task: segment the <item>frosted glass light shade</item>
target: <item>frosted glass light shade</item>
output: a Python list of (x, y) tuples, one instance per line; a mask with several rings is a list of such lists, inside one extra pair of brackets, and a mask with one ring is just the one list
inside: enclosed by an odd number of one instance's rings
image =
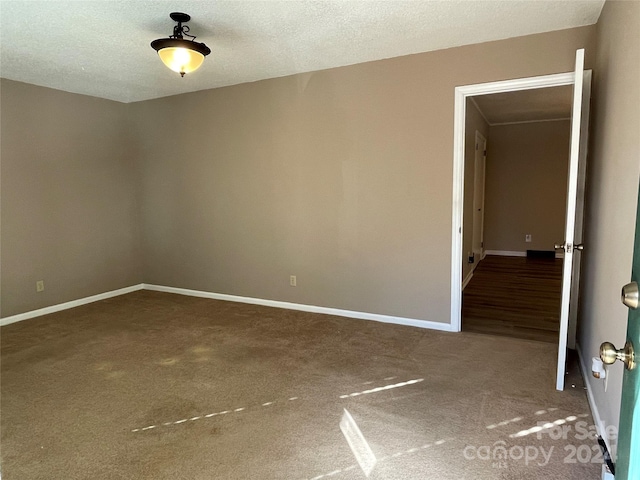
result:
[(201, 66), (204, 60), (204, 55), (194, 50), (180, 47), (168, 47), (158, 51), (159, 56), (165, 65), (172, 70), (183, 75), (196, 70)]
[(180, 38), (164, 38), (151, 42), (151, 47), (158, 52), (161, 59), (166, 66), (172, 70), (181, 74), (182, 76), (199, 68), (203, 62), (205, 56), (209, 55), (211, 51), (205, 44)]

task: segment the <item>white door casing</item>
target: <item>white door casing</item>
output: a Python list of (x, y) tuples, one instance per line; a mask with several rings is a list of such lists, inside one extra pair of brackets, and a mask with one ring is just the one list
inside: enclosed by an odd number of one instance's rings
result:
[(451, 296), (451, 331), (461, 331), (461, 308), (462, 260), (463, 256), (462, 247), (464, 195), (464, 165), (466, 99), (473, 96), (518, 91), (532, 89), (570, 85), (574, 84), (575, 72), (557, 74), (455, 87), (454, 97), (454, 147), (453, 170), (452, 227)]

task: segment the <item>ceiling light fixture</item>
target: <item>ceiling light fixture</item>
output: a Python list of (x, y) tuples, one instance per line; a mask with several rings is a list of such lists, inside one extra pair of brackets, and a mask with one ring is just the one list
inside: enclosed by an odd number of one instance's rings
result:
[[(211, 51), (205, 44), (193, 41), (197, 37), (187, 34), (190, 30), (188, 26), (182, 24), (190, 21), (191, 17), (187, 14), (178, 12), (174, 12), (169, 15), (177, 24), (174, 28), (173, 33), (170, 37), (155, 40), (151, 43), (151, 47), (157, 51), (162, 61), (167, 67), (183, 76), (187, 73), (197, 70), (203, 62), (205, 56), (209, 55)], [(190, 37), (190, 40), (183, 39), (183, 36)]]

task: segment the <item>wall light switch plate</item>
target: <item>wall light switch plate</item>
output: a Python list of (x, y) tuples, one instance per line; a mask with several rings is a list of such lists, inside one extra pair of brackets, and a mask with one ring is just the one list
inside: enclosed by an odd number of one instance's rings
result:
[(44, 291), (44, 281), (42, 280), (36, 282), (36, 292), (40, 292)]

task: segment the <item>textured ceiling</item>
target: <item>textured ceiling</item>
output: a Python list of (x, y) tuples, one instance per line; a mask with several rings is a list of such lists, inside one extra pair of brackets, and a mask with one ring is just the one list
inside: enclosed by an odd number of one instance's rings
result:
[(571, 115), (573, 92), (573, 85), (543, 88), (471, 97), (489, 125), (547, 120), (569, 119)]
[[(377, 1), (373, 0), (283, 1), (165, 1), (118, 1), (0, 0), (0, 75), (5, 78), (125, 102), (130, 102), (194, 91), (457, 46), (592, 24), (597, 22), (604, 0), (449, 0)], [(190, 31), (213, 50), (201, 69), (182, 78), (165, 67), (149, 45), (152, 40), (170, 35), (174, 24), (167, 14), (180, 10), (192, 16)]]

